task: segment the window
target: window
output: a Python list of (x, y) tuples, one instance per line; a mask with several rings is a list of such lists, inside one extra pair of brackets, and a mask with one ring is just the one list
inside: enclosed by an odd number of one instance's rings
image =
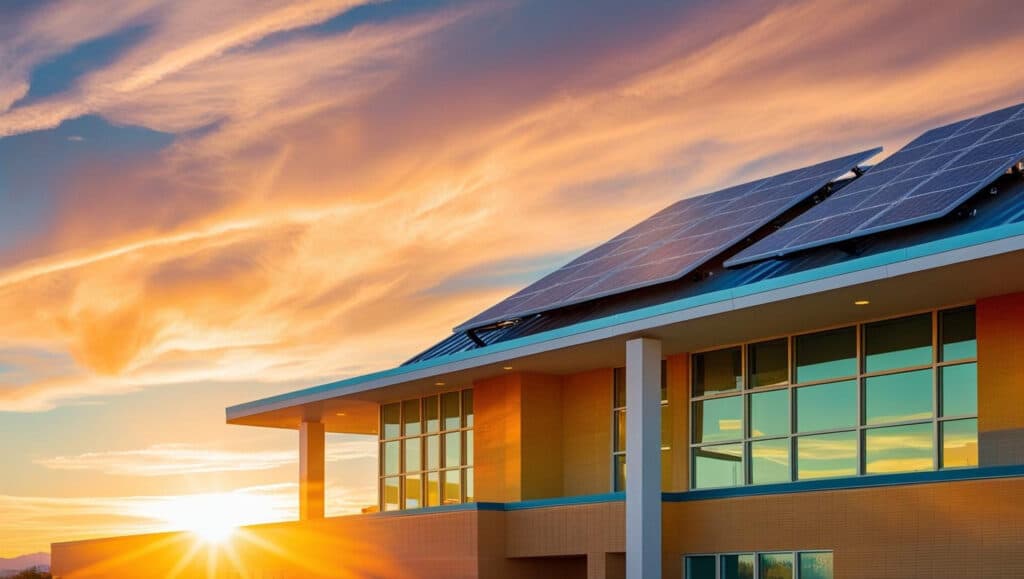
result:
[(866, 323), (694, 354), (691, 407), (691, 488), (698, 489), (837, 477), (977, 466), (977, 374), (974, 308), (970, 306)]
[(467, 389), (382, 405), (380, 411), (380, 509), (384, 511), (408, 509), (474, 501), (473, 468), (473, 404), (472, 389)]
[(740, 553), (689, 555), (684, 558), (684, 575), (686, 579), (833, 579), (833, 553), (829, 551), (789, 551), (783, 552)]
[[(625, 368), (616, 368), (613, 372), (612, 448), (612, 488), (614, 492), (625, 491), (626, 466), (625, 462), (626, 440), (626, 401)], [(669, 413), (667, 381), (667, 364), (662, 360), (661, 373), (661, 426), (662, 478), (663, 483), (668, 480), (671, 469), (671, 463), (667, 455), (671, 451), (672, 428), (672, 421)]]

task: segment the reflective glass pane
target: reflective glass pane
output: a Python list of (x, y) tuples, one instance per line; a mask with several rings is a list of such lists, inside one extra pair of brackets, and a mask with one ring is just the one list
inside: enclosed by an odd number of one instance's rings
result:
[(439, 436), (435, 435), (425, 436), (426, 444), (426, 470), (437, 470), (440, 466), (440, 447)]
[(382, 437), (387, 439), (400, 437), (400, 403), (386, 404), (381, 407), (382, 424), (383, 428)]
[(450, 392), (441, 395), (441, 401), (443, 425), (445, 430), (459, 429), (461, 424), (460, 405), (460, 392)]
[(615, 452), (625, 451), (626, 432), (625, 425), (626, 414), (625, 410), (615, 410), (613, 413), (614, 430), (613, 435), (613, 448)]
[(426, 488), (427, 492), (426, 496), (427, 502), (427, 506), (438, 506), (441, 504), (440, 491), (440, 473), (436, 472), (431, 472), (426, 474)]
[(464, 464), (469, 466), (473, 465), (474, 459), (474, 433), (471, 429), (464, 432), (465, 447), (464, 460)]
[(800, 579), (833, 579), (833, 552), (804, 552), (798, 554), (799, 564), (799, 573)]
[(944, 416), (977, 415), (977, 363), (970, 363), (952, 366), (946, 366), (941, 369), (942, 411)]
[(400, 468), (400, 441), (393, 441), (391, 442), (386, 442), (382, 444), (382, 474), (387, 475), (395, 475), (399, 474)]
[(854, 476), (858, 472), (857, 449), (858, 444), (856, 431), (804, 436), (797, 438), (797, 480), (844, 476)]
[(464, 470), (464, 478), (465, 498), (466, 502), (475, 502), (474, 477), (474, 468), (469, 468)]
[(790, 553), (761, 553), (759, 556), (759, 571), (761, 579), (792, 579), (794, 575), (793, 572), (793, 555)]
[(973, 358), (977, 356), (976, 343), (976, 333), (975, 308), (973, 306), (939, 312), (940, 324), (940, 336), (942, 360), (946, 361)]
[(731, 348), (693, 355), (693, 396), (699, 396), (742, 388), (741, 351), (739, 347)]
[(751, 442), (751, 480), (752, 484), (787, 482), (791, 480), (790, 465), (790, 440), (786, 439), (777, 439)]
[(970, 467), (978, 465), (978, 444), (977, 419), (946, 421), (941, 423), (943, 452), (942, 463), (943, 468)]
[(673, 430), (673, 423), (671, 417), (670, 407), (666, 404), (662, 404), (661, 409), (661, 446), (663, 449), (667, 449), (671, 447), (672, 434)]
[(461, 466), (462, 457), (461, 432), (451, 432), (444, 435), (444, 460), (443, 467), (448, 468)]
[(420, 438), (411, 438), (403, 441), (404, 449), (404, 467), (403, 472), (413, 472), (422, 470), (422, 451)]
[(865, 473), (872, 474), (934, 470), (933, 422), (920, 424), (888, 427), (870, 429), (865, 432)]
[(423, 399), (423, 408), (424, 420), (427, 432), (438, 432), (440, 429), (440, 425), (438, 407), (438, 396), (430, 396)]
[(690, 556), (686, 557), (686, 579), (717, 579), (716, 574), (716, 558), (713, 554), (703, 556)]
[(865, 379), (865, 415), (866, 425), (927, 419), (933, 417), (933, 370), (927, 369), (917, 371), (873, 377)]
[(414, 436), (421, 433), (420, 408), (420, 401), (417, 399), (413, 400), (407, 400), (402, 403), (403, 409), (403, 414), (402, 418), (404, 433), (407, 436)]
[(754, 344), (748, 346), (748, 361), (750, 386), (755, 387), (788, 384), (788, 352), (787, 339), (782, 338), (775, 340)]
[(850, 327), (794, 337), (796, 364), (796, 382), (801, 383), (855, 375), (857, 371), (856, 354), (857, 356), (856, 331), (855, 327)]
[(443, 480), (443, 504), (457, 504), (462, 502), (461, 487), (461, 474), (460, 470), (450, 470), (442, 472)]
[(754, 579), (754, 554), (730, 554), (721, 556), (721, 562), (722, 570), (721, 579)]
[(467, 389), (462, 392), (462, 403), (463, 423), (465, 427), (472, 427), (474, 423), (473, 396), (473, 390)]
[(404, 477), (405, 499), (405, 508), (409, 509), (414, 508), (419, 508), (423, 506), (422, 499), (422, 482), (421, 475), (417, 474)]
[(743, 452), (741, 444), (726, 444), (693, 449), (694, 460), (693, 473), (694, 488), (709, 488), (744, 485)]
[(742, 396), (733, 396), (729, 397), (694, 402), (692, 415), (693, 427), (693, 442), (702, 443), (739, 439), (743, 437), (742, 420)]
[(615, 368), (613, 372), (613, 403), (615, 408), (624, 408), (626, 405), (625, 382), (625, 368)]
[(841, 382), (797, 388), (796, 390), (797, 432), (809, 432), (844, 428), (855, 426), (857, 421), (857, 381), (852, 380)]
[(400, 506), (400, 477), (390, 477), (382, 480), (382, 506), (384, 511), (390, 511), (399, 510)]
[(790, 420), (789, 389), (782, 389), (766, 392), (757, 393), (750, 395), (750, 437), (785, 435), (790, 434)]
[(864, 325), (864, 336), (865, 372), (873, 372), (930, 364), (933, 360), (932, 349), (932, 318), (930, 313), (872, 323)]
[(613, 490), (616, 492), (620, 492), (625, 490), (625, 478), (626, 474), (625, 455), (623, 454), (613, 455), (613, 468), (614, 486)]

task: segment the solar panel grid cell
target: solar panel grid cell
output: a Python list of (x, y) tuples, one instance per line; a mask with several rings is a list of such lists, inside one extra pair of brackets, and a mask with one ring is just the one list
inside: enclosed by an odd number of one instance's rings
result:
[(995, 179), (1024, 155), (1024, 105), (1018, 105), (928, 131), (876, 166), (837, 195), (812, 208), (776, 232), (742, 251), (726, 262), (727, 266), (739, 265), (944, 216)]
[(463, 324), (457, 330), (480, 326), (505, 319), (513, 318), (679, 278), (748, 236), (849, 170), (878, 153), (881, 149), (873, 149), (771, 177), (731, 187), (712, 193), (679, 201), (629, 229)]

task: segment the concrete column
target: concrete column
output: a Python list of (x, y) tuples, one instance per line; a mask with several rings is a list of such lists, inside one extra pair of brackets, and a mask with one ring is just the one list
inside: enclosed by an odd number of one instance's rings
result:
[(626, 579), (661, 578), (661, 503), (660, 428), (661, 341), (648, 338), (629, 339), (626, 346)]
[(321, 519), (324, 517), (324, 509), (325, 433), (324, 425), (319, 422), (309, 422), (303, 421), (300, 426), (299, 434), (300, 440), (299, 485), (299, 520)]

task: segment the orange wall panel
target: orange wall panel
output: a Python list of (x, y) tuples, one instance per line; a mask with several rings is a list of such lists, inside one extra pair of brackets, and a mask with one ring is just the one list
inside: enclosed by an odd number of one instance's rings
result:
[(606, 493), (611, 490), (612, 398), (613, 370), (609, 368), (568, 375), (563, 378), (562, 435), (563, 470), (563, 492), (568, 496)]
[(476, 497), (480, 501), (508, 502), (522, 500), (522, 455), (521, 451), (522, 431), (521, 385), (519, 374), (508, 374), (474, 383), (474, 406), (475, 420), (474, 477)]

